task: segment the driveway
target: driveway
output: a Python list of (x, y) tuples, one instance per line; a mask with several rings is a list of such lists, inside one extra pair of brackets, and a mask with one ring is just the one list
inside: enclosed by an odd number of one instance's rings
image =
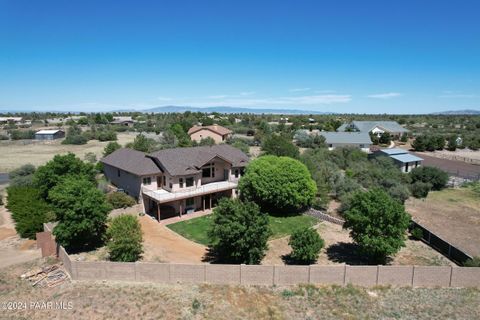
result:
[(169, 262), (182, 263), (202, 263), (202, 259), (206, 252), (207, 247), (191, 241), (181, 236), (169, 229), (164, 225), (147, 215), (139, 217), (139, 219), (143, 231), (144, 243), (144, 247), (145, 251), (143, 261)]
[(423, 165), (428, 166), (436, 167), (443, 170), (447, 172), (451, 175), (463, 178), (468, 178), (472, 179), (480, 177), (480, 166), (478, 165), (471, 164), (461, 161), (451, 160), (439, 158), (428, 155), (428, 153), (420, 152), (410, 152), (413, 154), (424, 159)]

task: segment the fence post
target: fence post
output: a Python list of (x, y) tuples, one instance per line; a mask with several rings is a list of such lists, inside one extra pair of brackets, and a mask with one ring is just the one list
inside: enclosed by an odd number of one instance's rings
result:
[(309, 265), (308, 268), (308, 283), (311, 283), (311, 265)]
[(272, 272), (273, 276), (272, 282), (274, 286), (276, 284), (275, 281), (276, 266), (277, 265), (274, 265), (273, 268), (273, 274)]
[(347, 269), (347, 264), (344, 265), (344, 271), (343, 284), (345, 287), (346, 283), (346, 279)]
[(377, 264), (376, 277), (376, 285), (378, 285), (379, 271), (380, 266), (378, 265)]
[(449, 266), (452, 268), (450, 268), (450, 272), (449, 287), (453, 286), (452, 285), (452, 278), (453, 270), (453, 266)]
[(413, 287), (414, 285), (415, 269), (415, 265), (413, 265), (412, 272), (411, 286)]

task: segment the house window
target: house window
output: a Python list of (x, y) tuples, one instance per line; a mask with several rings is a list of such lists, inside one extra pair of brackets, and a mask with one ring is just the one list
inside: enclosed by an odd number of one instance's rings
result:
[(194, 184), (194, 178), (192, 177), (188, 177), (190, 178), (186, 178), (186, 187), (192, 187)]
[(235, 178), (238, 178), (239, 176), (239, 169), (235, 169), (234, 174), (235, 174)]
[(194, 206), (194, 198), (189, 198), (187, 199), (186, 200), (186, 207)]
[(147, 178), (143, 178), (143, 184), (146, 185), (150, 185), (151, 183), (151, 177), (145, 177)]
[(211, 163), (202, 168), (202, 177), (205, 178), (214, 178), (215, 176), (215, 170), (214, 165), (215, 164)]
[(121, 172), (120, 169), (117, 169), (117, 176), (120, 177), (121, 176)]
[(183, 178), (179, 178), (179, 187), (182, 188), (183, 188)]

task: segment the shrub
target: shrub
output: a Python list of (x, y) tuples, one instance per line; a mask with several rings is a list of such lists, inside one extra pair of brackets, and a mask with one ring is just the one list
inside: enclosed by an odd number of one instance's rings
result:
[(306, 166), (297, 160), (287, 157), (263, 156), (251, 162), (247, 168), (245, 175), (240, 179), (239, 186), (240, 193), (242, 198), (256, 203), (262, 207), (265, 211), (277, 210), (285, 212), (293, 210), (296, 211), (309, 206), (313, 203), (317, 190), (316, 184), (312, 179)]
[(136, 202), (134, 198), (122, 192), (115, 192), (107, 194), (107, 200), (114, 209), (131, 207), (132, 206), (136, 204)]
[(7, 207), (12, 214), (12, 218), (15, 222), (15, 228), (17, 232), (21, 237), (26, 238), (35, 239), (36, 233), (43, 231), (43, 223), (54, 221), (55, 217), (53, 210), (41, 197), (39, 190), (36, 189), (30, 186), (12, 186), (7, 189), (8, 202)]
[(218, 206), (214, 209), (213, 218), (213, 223), (208, 233), (212, 246), (212, 251), (216, 257), (220, 262), (235, 263), (256, 264), (260, 263), (265, 254), (268, 238), (271, 233), (268, 222), (268, 215), (259, 211), (259, 207), (255, 203), (249, 202), (244, 203), (236, 199), (223, 198), (219, 202)]
[(112, 219), (109, 225), (106, 233), (107, 237), (107, 247), (110, 260), (124, 262), (134, 262), (140, 259), (143, 252), (143, 244), (142, 233), (140, 224), (138, 221), (137, 217), (129, 215), (122, 215)]
[(33, 175), (35, 171), (36, 170), (34, 166), (30, 164), (26, 164), (14, 170), (9, 173), (10, 185), (11, 186), (31, 186), (33, 183)]
[(107, 216), (111, 209), (110, 205), (106, 201), (104, 194), (90, 181), (78, 176), (68, 176), (61, 181), (58, 185), (51, 189), (48, 196), (54, 209), (58, 222), (53, 231), (58, 243), (65, 247), (69, 251), (79, 252), (77, 251), (94, 249), (101, 244), (105, 233)]
[(299, 150), (290, 140), (283, 136), (273, 134), (265, 139), (263, 143), (261, 148), (264, 153), (265, 154), (277, 156), (284, 156), (294, 158), (299, 158)]
[(111, 130), (104, 130), (106, 131), (102, 131), (97, 134), (97, 139), (100, 141), (113, 141), (117, 140), (117, 135), (115, 131)]
[(22, 131), (20, 130), (13, 130), (9, 132), (12, 140), (16, 140), (33, 139), (35, 138), (35, 131), (31, 130)]
[(425, 166), (421, 166), (413, 169), (409, 174), (411, 178), (412, 183), (419, 181), (426, 183), (430, 183), (432, 186), (432, 190), (439, 190), (444, 189), (448, 181), (448, 174), (442, 170), (434, 167)]
[(426, 198), (432, 187), (433, 186), (429, 183), (424, 182), (420, 181), (417, 181), (410, 185), (411, 194), (416, 198)]
[(356, 244), (358, 244), (362, 252), (371, 258), (374, 263), (384, 263), (387, 257), (396, 253), (404, 246), (405, 234), (410, 221), (410, 216), (406, 213), (403, 205), (393, 199), (384, 191), (378, 188), (374, 188), (369, 191), (355, 193), (351, 200), (349, 209), (344, 213), (345, 221), (344, 228), (350, 229), (350, 235)]
[(105, 157), (117, 150), (121, 148), (121, 145), (119, 143), (112, 141), (114, 142), (110, 142), (105, 146), (104, 150), (103, 155)]
[(297, 230), (292, 234), (288, 244), (292, 247), (292, 251), (289, 257), (296, 262), (302, 264), (310, 264), (316, 262), (318, 255), (320, 251), (324, 245), (324, 241), (319, 235), (317, 231), (312, 228), (306, 228)]
[(248, 144), (244, 141), (239, 139), (236, 139), (231, 145), (236, 148), (240, 150), (246, 154), (249, 154), (250, 149)]
[(412, 237), (417, 240), (421, 240), (423, 237), (423, 230), (420, 228), (416, 227), (412, 229), (411, 232)]
[(480, 256), (476, 256), (471, 259), (467, 260), (464, 264), (465, 267), (480, 267)]

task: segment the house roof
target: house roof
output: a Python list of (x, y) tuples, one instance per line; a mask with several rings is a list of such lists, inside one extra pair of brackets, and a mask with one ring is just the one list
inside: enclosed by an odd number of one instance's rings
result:
[(147, 156), (156, 161), (164, 171), (165, 170), (172, 175), (184, 175), (199, 172), (200, 168), (206, 163), (212, 160), (213, 158), (218, 157), (232, 164), (233, 167), (244, 167), (248, 163), (249, 159), (243, 152), (229, 145), (223, 144), (219, 145), (183, 148), (166, 149), (155, 152)]
[(390, 148), (386, 149), (383, 149), (379, 150), (379, 151), (388, 155), (408, 154), (409, 153), (405, 150), (398, 148)]
[(410, 132), (395, 121), (352, 121), (351, 123), (347, 123), (340, 126), (336, 131), (345, 131), (351, 124), (355, 127), (361, 132), (371, 132), (374, 128), (379, 127), (384, 129), (389, 132), (401, 132), (399, 133)]
[(47, 129), (49, 130), (45, 129), (47, 130), (40, 130), (35, 133), (35, 134), (46, 135), (56, 134), (58, 132), (63, 132), (63, 130), (53, 129)]
[(190, 135), (201, 130), (209, 130), (213, 132), (223, 136), (224, 135), (233, 133), (232, 132), (232, 131), (224, 127), (217, 125), (211, 125), (209, 126), (194, 126), (188, 130), (188, 134)]
[(325, 137), (325, 142), (328, 144), (372, 144), (370, 136), (368, 132), (319, 132), (319, 134)]
[(131, 149), (127, 148), (122, 148), (115, 151), (101, 160), (102, 163), (115, 167), (134, 174), (140, 176), (146, 175), (157, 174), (161, 172), (157, 165), (149, 158), (147, 158), (145, 153)]
[(398, 154), (389, 156), (392, 158), (403, 163), (415, 162), (418, 161), (423, 161), (424, 159), (408, 153), (404, 154)]

